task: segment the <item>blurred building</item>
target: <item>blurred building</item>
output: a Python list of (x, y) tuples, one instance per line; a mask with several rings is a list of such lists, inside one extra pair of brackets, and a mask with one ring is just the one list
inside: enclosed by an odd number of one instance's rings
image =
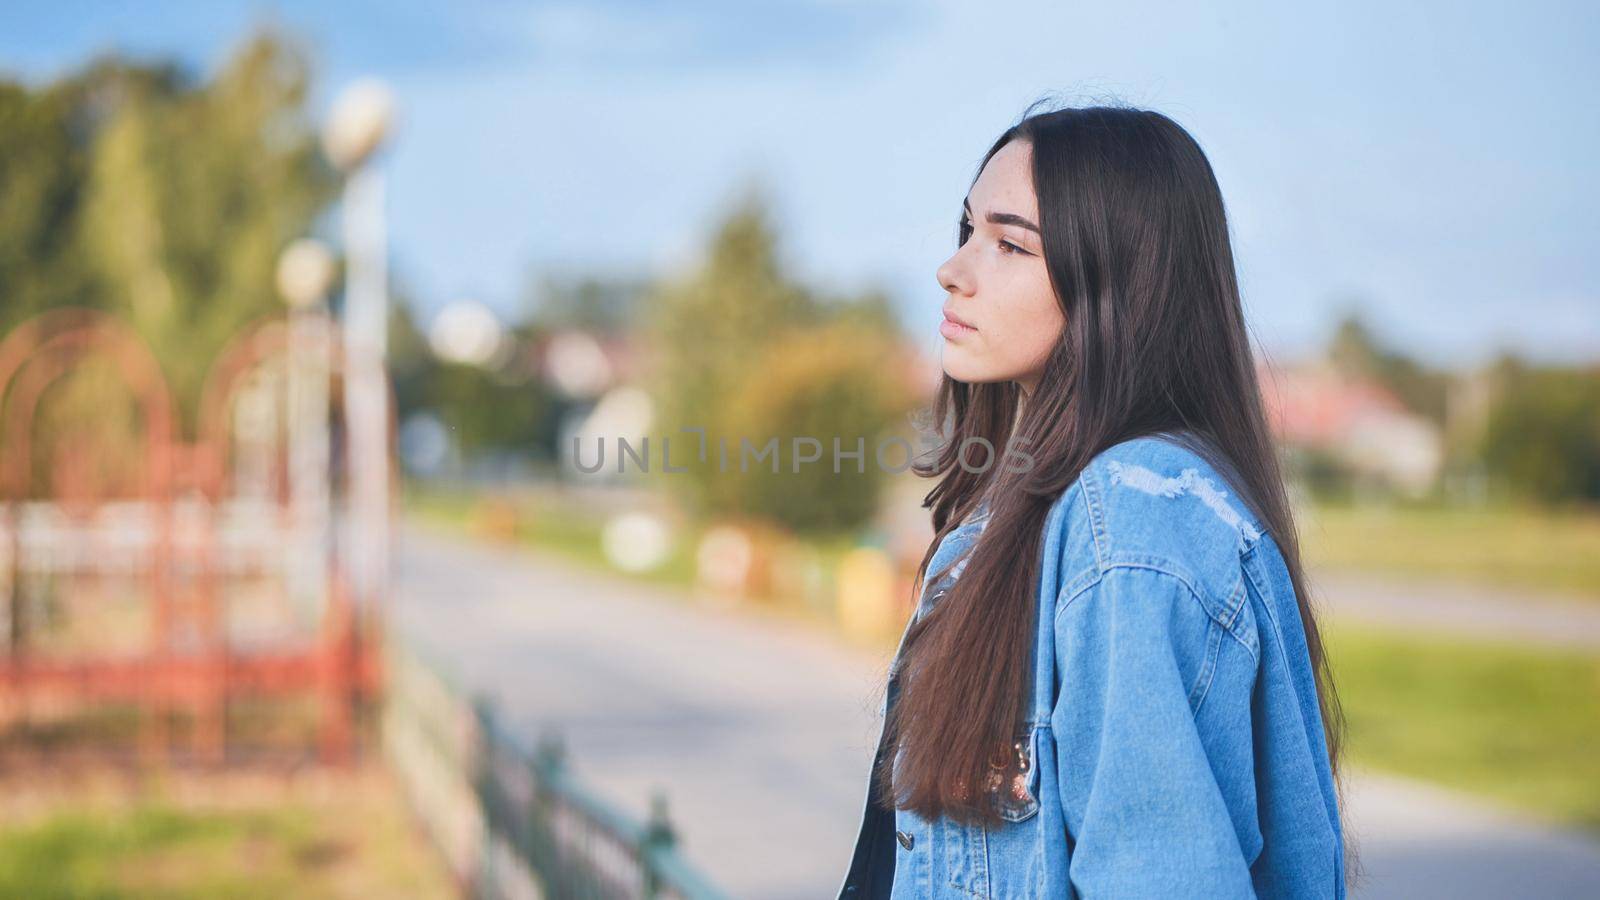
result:
[(1444, 459), (1444, 440), (1438, 428), (1427, 419), (1409, 411), (1392, 392), (1375, 381), (1343, 374), (1325, 362), (1315, 361), (1280, 367), (1257, 364), (1269, 424), (1277, 441), (1288, 447), (1321, 451), (1337, 460), (1353, 474), (1413, 495), (1424, 493), (1437, 481)]

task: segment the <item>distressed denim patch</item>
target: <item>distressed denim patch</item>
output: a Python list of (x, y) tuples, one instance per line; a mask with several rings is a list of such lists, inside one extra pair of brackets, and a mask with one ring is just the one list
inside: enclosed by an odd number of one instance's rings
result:
[(1246, 540), (1253, 541), (1259, 538), (1260, 532), (1223, 499), (1227, 494), (1193, 468), (1186, 468), (1176, 477), (1164, 476), (1148, 468), (1113, 460), (1108, 462), (1111, 484), (1123, 484), (1146, 493), (1170, 498), (1188, 494), (1198, 497), (1229, 526), (1240, 532)]

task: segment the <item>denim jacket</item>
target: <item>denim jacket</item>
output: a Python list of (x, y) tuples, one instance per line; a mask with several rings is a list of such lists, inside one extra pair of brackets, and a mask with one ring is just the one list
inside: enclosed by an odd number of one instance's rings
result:
[[(1289, 572), (1276, 544), (1205, 459), (1168, 434), (1126, 440), (1100, 453), (1048, 511), (1040, 571), (1032, 712), (1017, 734), (1025, 769), (1005, 800), (1000, 827), (968, 825), (875, 807), (877, 792), (869, 783), (861, 830), (840, 898), (1125, 898), (1344, 897), (1344, 843), (1313, 677)], [(927, 613), (961, 569), (940, 575), (973, 544), (989, 517), (984, 507), (947, 535), (928, 565), (929, 581), (911, 621)], [(904, 634), (889, 671), (883, 713), (895, 703)]]

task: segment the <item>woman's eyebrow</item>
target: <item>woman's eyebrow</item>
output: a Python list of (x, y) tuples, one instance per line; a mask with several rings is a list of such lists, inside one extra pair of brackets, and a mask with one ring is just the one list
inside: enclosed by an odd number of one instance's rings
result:
[[(1010, 213), (991, 212), (986, 215), (986, 221), (995, 224), (1018, 226), (1032, 231), (1040, 234), (1039, 226), (1022, 216)], [(963, 204), (964, 211), (970, 216), (971, 212), (968, 200), (964, 199)]]

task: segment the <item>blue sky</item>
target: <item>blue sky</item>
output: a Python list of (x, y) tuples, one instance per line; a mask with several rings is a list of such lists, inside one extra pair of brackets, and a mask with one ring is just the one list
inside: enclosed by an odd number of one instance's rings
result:
[(1587, 3), (1294, 4), (734, 2), (606, 3), (197, 3), (10, 3), (0, 14), (0, 70), (36, 81), (54, 76), (111, 47), (137, 55), (175, 55), (209, 71), (257, 21), (270, 18), (307, 38), (317, 60), (319, 109), (343, 82), (373, 73), (394, 86), (404, 117), (388, 158), (395, 267), (427, 315), (449, 300), (471, 296), (514, 316), (529, 269), (638, 273), (688, 265), (720, 209), (751, 178), (768, 184), (795, 273), (830, 292), (878, 284), (891, 292), (913, 331), (933, 350), (942, 295), (932, 273), (951, 248), (958, 206), (985, 146), (1033, 99), (1110, 100), (1160, 108), (1190, 129), (1210, 154), (1229, 206), (1248, 316), (1256, 339), (1275, 354), (1292, 355), (1320, 344), (1339, 312), (1354, 304), (1386, 338), (1433, 363), (1471, 364), (1504, 347), (1555, 360), (1600, 359), (1600, 113), (1600, 13)]

